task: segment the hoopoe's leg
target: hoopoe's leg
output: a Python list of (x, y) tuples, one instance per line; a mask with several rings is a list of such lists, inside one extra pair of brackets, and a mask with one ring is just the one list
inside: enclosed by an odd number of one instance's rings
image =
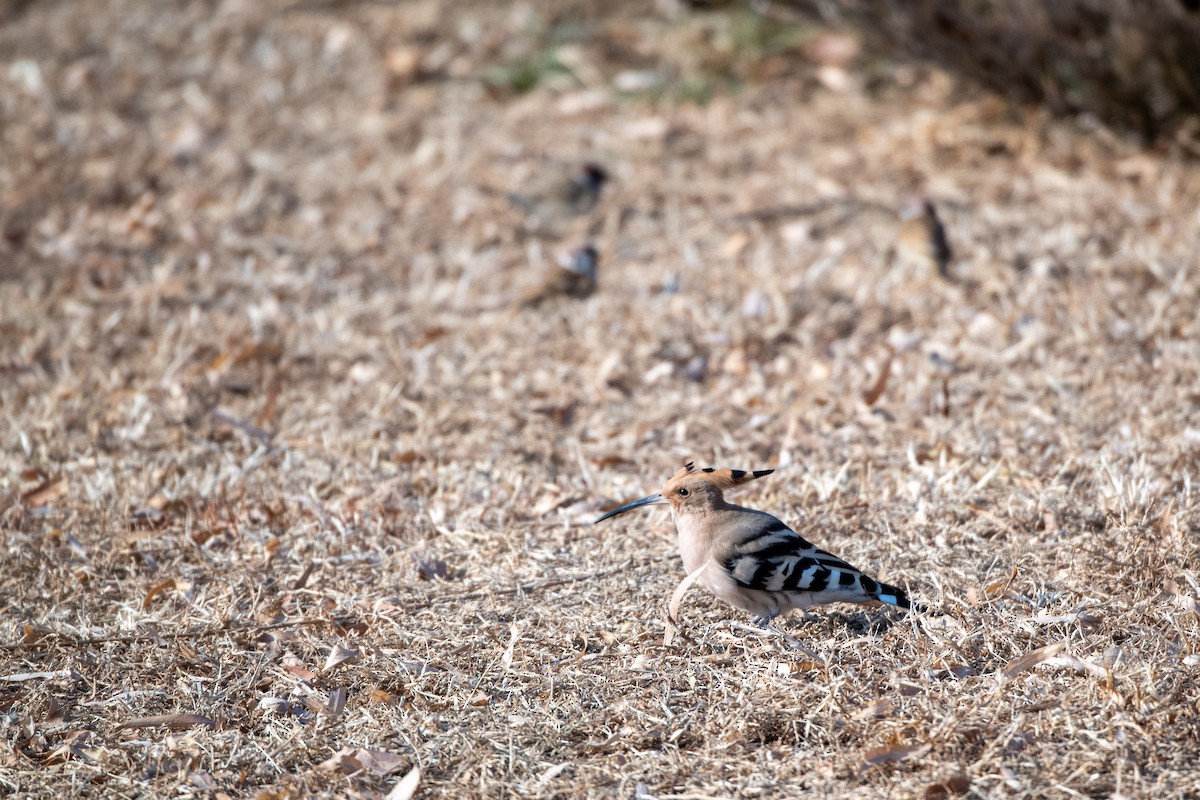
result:
[(668, 616), (666, 622), (666, 631), (664, 635), (664, 646), (669, 646), (678, 630), (678, 615), (680, 604), (686, 592), (708, 566), (712, 562), (706, 562), (684, 578), (673, 592), (668, 609)]

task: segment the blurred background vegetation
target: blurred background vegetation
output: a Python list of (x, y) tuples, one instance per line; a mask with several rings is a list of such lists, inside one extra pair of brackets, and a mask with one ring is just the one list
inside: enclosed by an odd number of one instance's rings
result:
[[(1148, 145), (1179, 145), (1194, 155), (1200, 154), (1200, 0), (658, 0), (656, 9), (675, 21), (652, 35), (608, 36), (611, 60), (627, 67), (615, 87), (633, 93), (660, 93), (704, 103), (719, 91), (736, 91), (739, 85), (832, 66), (835, 70), (851, 61), (868, 76), (889, 69), (886, 61), (915, 59), (938, 66), (1022, 104), (1038, 104), (1057, 114), (1099, 121)], [(571, 75), (570, 45), (588, 38), (597, 19), (646, 19), (644, 2), (567, 0), (538, 8), (540, 24), (512, 56), (494, 68), (487, 79), (494, 90), (524, 92), (544, 81)], [(852, 36), (854, 46), (827, 37), (831, 29)], [(653, 52), (634, 43), (654, 40)], [(836, 75), (826, 74), (820, 80), (837, 80)]]
[(910, 55), (933, 60), (1016, 100), (1041, 103), (1062, 114), (1088, 113), (1116, 127), (1139, 134), (1147, 144), (1178, 136), (1196, 154), (1200, 100), (1200, 0), (793, 0), (792, 7), (804, 13), (851, 22), (875, 43)]

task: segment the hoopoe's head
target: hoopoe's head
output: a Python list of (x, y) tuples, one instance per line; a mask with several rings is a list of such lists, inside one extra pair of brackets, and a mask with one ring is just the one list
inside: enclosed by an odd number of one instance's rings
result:
[(736, 469), (696, 468), (690, 460), (667, 481), (660, 491), (612, 510), (597, 519), (596, 523), (628, 511), (645, 506), (664, 504), (670, 505), (673, 515), (702, 512), (719, 506), (723, 501), (723, 492), (758, 478), (771, 474), (774, 470), (749, 471)]

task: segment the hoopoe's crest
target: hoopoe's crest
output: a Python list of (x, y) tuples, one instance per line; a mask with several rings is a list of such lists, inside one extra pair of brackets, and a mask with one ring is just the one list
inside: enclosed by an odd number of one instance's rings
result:
[(670, 505), (675, 513), (683, 509), (701, 512), (708, 507), (723, 502), (723, 491), (771, 474), (774, 470), (747, 471), (738, 469), (696, 468), (693, 461), (688, 461), (670, 478), (659, 492), (612, 510), (597, 519), (594, 524), (609, 518), (643, 506), (665, 504)]
[(723, 492), (769, 474), (774, 470), (697, 468), (689, 461), (667, 481), (659, 492), (618, 507), (601, 516), (596, 523), (642, 506), (668, 504), (676, 525), (681, 556), (689, 576), (684, 581), (699, 580), (716, 595), (734, 606), (751, 611), (763, 626), (780, 613), (831, 602), (881, 602), (908, 609), (911, 605), (903, 589), (873, 580), (848, 563), (811, 544), (771, 514), (727, 503)]

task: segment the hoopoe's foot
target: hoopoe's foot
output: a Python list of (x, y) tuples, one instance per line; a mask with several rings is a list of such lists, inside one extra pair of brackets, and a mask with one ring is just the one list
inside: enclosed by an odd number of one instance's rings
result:
[(778, 615), (778, 611), (773, 611), (767, 614), (752, 616), (750, 620), (751, 623), (761, 628), (767, 628), (770, 624)]
[(679, 618), (670, 614), (665, 617), (665, 628), (663, 642), (663, 646), (670, 646), (677, 638), (688, 644), (695, 642), (693, 638), (683, 631)]

